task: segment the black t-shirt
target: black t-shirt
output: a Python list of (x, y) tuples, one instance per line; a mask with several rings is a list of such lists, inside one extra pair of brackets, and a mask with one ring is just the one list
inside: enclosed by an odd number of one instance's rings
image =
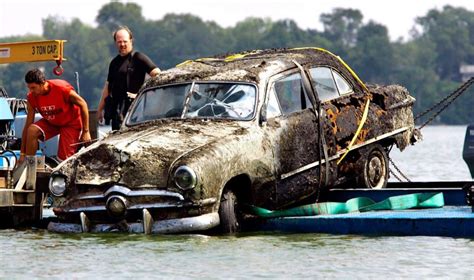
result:
[[(107, 80), (109, 84), (109, 92), (115, 100), (121, 100), (125, 98), (127, 92), (137, 93), (144, 82), (145, 75), (157, 67), (151, 60), (149, 57), (142, 53), (138, 52), (133, 52), (125, 56), (118, 55), (110, 62)], [(128, 78), (126, 77), (128, 72)]]

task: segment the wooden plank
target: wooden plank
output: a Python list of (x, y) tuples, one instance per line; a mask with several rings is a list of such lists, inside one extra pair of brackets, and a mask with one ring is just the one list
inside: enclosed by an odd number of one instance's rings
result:
[(25, 184), (26, 180), (26, 176), (27, 172), (26, 173), (26, 169), (25, 167), (22, 171), (22, 172), (18, 181), (15, 187), (15, 190), (22, 190)]
[(4, 189), (0, 189), (0, 207), (8, 207), (12, 205), (13, 205), (13, 190)]

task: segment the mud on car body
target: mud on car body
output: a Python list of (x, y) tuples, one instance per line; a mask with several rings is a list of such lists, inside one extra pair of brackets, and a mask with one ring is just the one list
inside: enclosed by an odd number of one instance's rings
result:
[(50, 180), (50, 189), (54, 197), (54, 212), (60, 221), (49, 225), (50, 230), (60, 232), (83, 232), (120, 231), (154, 233), (173, 233), (216, 229), (226, 233), (238, 231), (241, 225), (244, 205), (254, 205), (270, 209), (280, 209), (310, 200), (317, 200), (320, 190), (342, 186), (381, 188), (385, 186), (388, 178), (388, 151), (394, 144), (402, 150), (411, 143), (415, 133), (412, 110), (414, 100), (404, 87), (396, 85), (384, 86), (372, 85), (366, 86), (340, 58), (323, 49), (307, 48), (254, 51), (235, 55), (187, 61), (147, 81), (127, 115), (122, 128), (71, 157), (56, 168)]

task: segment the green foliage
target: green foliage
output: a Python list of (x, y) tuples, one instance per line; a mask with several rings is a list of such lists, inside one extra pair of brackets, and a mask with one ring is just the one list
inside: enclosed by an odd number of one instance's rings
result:
[[(379, 23), (371, 22), (364, 24), (362, 12), (354, 9), (335, 8), (331, 13), (322, 14), (319, 19), (324, 27), (322, 32), (312, 29), (302, 30), (291, 18), (274, 22), (267, 18), (247, 18), (237, 23), (234, 27), (224, 28), (211, 21), (203, 21), (199, 16), (188, 14), (168, 14), (159, 20), (148, 20), (143, 17), (142, 8), (135, 3), (125, 3), (114, 1), (103, 6), (96, 17), (97, 27), (86, 26), (78, 19), (66, 21), (51, 17), (43, 19), (43, 34), (0, 38), (0, 43), (52, 39), (68, 40), (65, 47), (64, 73), (61, 77), (76, 86), (76, 71), (80, 77), (80, 92), (92, 109), (96, 107), (106, 78), (109, 62), (117, 53), (111, 33), (120, 25), (127, 25), (134, 32), (134, 49), (144, 52), (162, 69), (170, 68), (185, 60), (247, 50), (270, 48), (313, 46), (325, 48), (342, 57), (358, 74), (365, 82), (386, 84), (393, 83), (404, 85), (417, 100), (415, 104), (415, 114), (425, 111), (460, 86), (459, 67), (463, 64), (474, 64), (474, 13), (465, 9), (446, 6), (439, 10), (431, 10), (424, 16), (416, 19), (413, 38), (407, 41), (390, 42), (387, 28)], [(24, 97), (27, 90), (23, 80), (25, 72), (34, 67), (43, 67), (49, 78), (56, 78), (51, 71), (56, 66), (54, 62), (38, 63), (18, 63), (0, 66), (0, 84), (5, 87), (11, 96)], [(471, 123), (474, 118), (472, 88), (437, 118), (437, 122), (451, 124)]]
[(360, 28), (357, 34), (357, 40), (355, 45), (349, 55), (350, 58), (354, 65), (354, 70), (357, 72), (361, 79), (377, 83), (387, 83), (392, 81), (391, 76), (395, 63), (393, 47), (389, 40), (387, 27), (373, 22), (369, 22), (368, 24)]
[(127, 26), (136, 32), (139, 32), (139, 28), (144, 21), (145, 21), (142, 15), (142, 11), (140, 6), (135, 3), (130, 3), (112, 2), (105, 5), (100, 9), (96, 20), (100, 26), (110, 31), (112, 31), (119, 26)]
[(228, 52), (228, 44), (233, 42), (232, 38), (226, 35), (225, 30), (213, 22), (204, 22), (198, 17), (188, 14), (176, 15), (178, 14), (168, 14), (162, 20), (154, 22), (146, 28), (154, 35), (143, 39), (143, 48), (138, 45), (137, 49), (142, 50), (158, 63), (161, 68), (168, 68), (188, 59), (193, 59), (210, 56), (219, 53)]
[(425, 17), (419, 17), (416, 21), (421, 27), (423, 32), (419, 37), (433, 42), (436, 50), (436, 72), (442, 79), (453, 80), (460, 80), (459, 68), (462, 63), (469, 62), (473, 63), (474, 57), (474, 13), (462, 8), (456, 8), (449, 6), (445, 6), (442, 11), (434, 10), (429, 11)]
[(332, 13), (326, 14), (325, 13), (321, 14), (320, 19), (324, 27), (324, 36), (334, 44), (334, 52), (341, 54), (345, 56), (349, 50), (354, 47), (357, 43), (358, 32), (362, 24), (363, 16), (359, 10), (349, 9), (335, 8)]
[(294, 21), (288, 19), (278, 21), (272, 24), (269, 30), (265, 34), (262, 39), (263, 39), (261, 46), (264, 48), (276, 48), (295, 47), (299, 47), (306, 46), (306, 42), (309, 42), (307, 33), (300, 29)]
[(269, 31), (272, 27), (272, 23), (270, 19), (252, 18), (246, 18), (246, 19), (236, 24), (235, 28), (230, 28), (228, 32), (230, 36), (234, 41), (232, 51), (240, 51), (258, 49), (265, 36)]

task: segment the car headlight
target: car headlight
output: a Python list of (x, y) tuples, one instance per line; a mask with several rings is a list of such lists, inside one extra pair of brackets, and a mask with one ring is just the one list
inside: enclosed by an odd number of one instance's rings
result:
[(53, 173), (50, 178), (49, 183), (49, 189), (51, 194), (55, 196), (61, 196), (65, 193), (66, 189), (66, 177), (63, 175), (59, 173)]
[(186, 166), (181, 166), (176, 169), (176, 170), (174, 174), (174, 181), (176, 185), (177, 186), (182, 189), (185, 190), (191, 189), (195, 187), (197, 182), (197, 177), (195, 173), (190, 167)]

